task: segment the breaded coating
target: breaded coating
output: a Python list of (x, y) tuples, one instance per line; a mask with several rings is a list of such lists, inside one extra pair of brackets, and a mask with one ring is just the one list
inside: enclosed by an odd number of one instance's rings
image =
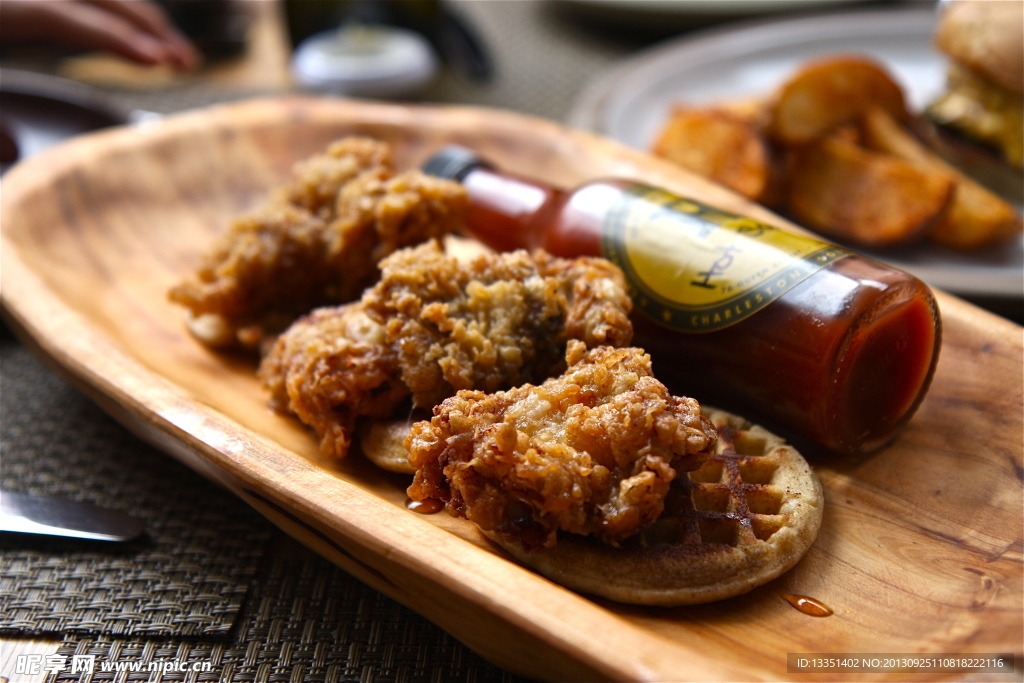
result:
[(468, 204), (468, 196), (462, 185), (424, 174), (417, 170), (411, 170), (388, 179), (374, 173), (364, 173), (343, 187), (338, 197), (337, 218), (329, 225), (329, 232), (336, 235), (330, 246), (332, 266), (344, 274), (344, 280), (332, 294), (338, 301), (350, 301), (359, 297), (366, 288), (376, 282), (380, 275), (378, 264), (385, 257), (400, 249), (442, 237), (461, 229)]
[(359, 175), (370, 170), (392, 174), (391, 146), (373, 138), (355, 137), (342, 138), (330, 144), (325, 152), (300, 161), (295, 164), (290, 182), (274, 193), (273, 202), (293, 205), (307, 210), (328, 222), (337, 215), (338, 196), (344, 186)]
[(619, 269), (603, 259), (562, 260), (543, 253), (491, 255), (465, 263), (447, 255), (434, 242), (399, 250), (382, 262), (384, 278), (355, 304), (319, 310), (292, 325), (278, 340), (259, 368), (276, 410), (293, 413), (320, 436), (324, 453), (346, 456), (357, 417), (388, 417), (411, 395), (414, 404), (428, 410), (460, 389), (500, 390), (559, 374), (565, 367), (565, 348), (570, 339), (578, 339), (587, 347), (603, 345), (625, 346), (631, 340), (630, 305)]
[(328, 456), (345, 455), (349, 448), (357, 419), (362, 416), (387, 417), (408, 397), (408, 391), (399, 378), (397, 357), (383, 341), (383, 328), (368, 316), (360, 303), (319, 309), (297, 321), (277, 339), (271, 351), (262, 361), (259, 371), (260, 378), (271, 393), (271, 405), (276, 411), (293, 413), (312, 428), (320, 438), (321, 451)]
[(397, 252), (381, 262), (382, 279), (362, 297), (369, 313), (385, 326), (386, 341), (396, 348), (403, 380), (412, 393), (414, 404), (428, 409), (462, 389), (476, 389), (491, 392), (529, 382), (539, 382), (564, 370), (564, 350), (569, 339), (579, 339), (589, 347), (602, 345), (625, 346), (632, 340), (632, 325), (628, 317), (631, 305), (620, 269), (601, 258), (559, 259), (540, 251), (532, 255), (524, 251), (484, 255), (465, 263), (444, 253), (437, 244), (429, 243)]
[(390, 148), (381, 142), (356, 137), (335, 143), (328, 152), (298, 164), (291, 183), (275, 192), (275, 202), (235, 221), (202, 259), (196, 273), (169, 291), (170, 299), (189, 308), (191, 331), (210, 346), (238, 346), (253, 348), (286, 327), (292, 320), (316, 307), (353, 301), (380, 276), (376, 262), (394, 250), (460, 230), (469, 203), (461, 184), (428, 176), (414, 169), (395, 176), (389, 164)]
[[(281, 329), (297, 317), (319, 304), (326, 303), (325, 282), (329, 275), (323, 266), (327, 223), (307, 211), (289, 205), (271, 205), (234, 221), (229, 232), (221, 236), (202, 260), (196, 274), (169, 291), (171, 300), (186, 306), (191, 317), (189, 328), (210, 346), (256, 346), (265, 332)], [(195, 319), (207, 325), (218, 324), (218, 335), (199, 334)]]
[(694, 470), (713, 455), (717, 436), (713, 426), (702, 414), (697, 400), (671, 396), (665, 386), (652, 376), (650, 357), (640, 349), (600, 347), (588, 351), (582, 341), (570, 341), (566, 355), (568, 371), (537, 386), (527, 385), (500, 392), (462, 391), (435, 407), (433, 419), (416, 423), (406, 441), (410, 462), (417, 470), (408, 494), (415, 500), (439, 498), (453, 515), (466, 517), (484, 529), (515, 538), (526, 547), (550, 547), (556, 543), (559, 531), (592, 536), (615, 546), (651, 523), (663, 512), (665, 497), (678, 472)]

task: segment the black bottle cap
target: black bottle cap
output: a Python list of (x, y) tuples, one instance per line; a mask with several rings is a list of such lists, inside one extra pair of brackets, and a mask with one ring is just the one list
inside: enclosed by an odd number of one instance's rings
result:
[(457, 145), (449, 145), (438, 151), (422, 165), (421, 170), (426, 174), (450, 180), (460, 181), (467, 173), (475, 168), (488, 165), (483, 159), (470, 149)]

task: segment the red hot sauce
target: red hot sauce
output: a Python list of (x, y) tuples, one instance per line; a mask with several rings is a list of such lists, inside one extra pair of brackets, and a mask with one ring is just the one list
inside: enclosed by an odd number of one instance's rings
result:
[(776, 426), (843, 454), (869, 452), (887, 444), (910, 419), (927, 391), (937, 361), (941, 326), (936, 302), (927, 286), (909, 274), (838, 247), (632, 181), (599, 179), (569, 191), (498, 170), (463, 147), (443, 148), (423, 166), (426, 172), (461, 181), (472, 200), (467, 227), (477, 239), (498, 250), (543, 249), (561, 258), (600, 254), (618, 265), (625, 273), (635, 307), (636, 344), (651, 352), (657, 375), (691, 396), (726, 407), (739, 406)]

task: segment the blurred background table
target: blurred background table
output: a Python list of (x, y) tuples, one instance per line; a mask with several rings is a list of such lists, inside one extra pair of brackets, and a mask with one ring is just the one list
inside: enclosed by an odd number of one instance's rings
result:
[[(0, 447), (0, 479), (5, 488), (90, 501), (129, 512), (147, 522), (146, 539), (116, 547), (13, 536), (3, 537), (0, 547), (0, 675), (13, 680), (79, 680), (70, 670), (74, 656), (92, 656), (96, 662), (182, 662), (209, 670), (120, 673), (96, 671), (81, 680), (380, 681), (514, 681), (517, 675), (492, 666), (425, 619), (371, 589), (289, 540), (250, 509), (126, 432), (74, 388), (38, 361), (5, 327), (0, 333)], [(700, 28), (721, 17), (679, 15), (669, 20), (635, 13), (631, 22), (586, 2), (565, 0), (465, 0), (445, 5), (463, 19), (490, 52), (494, 74), (485, 81), (467, 77), (457, 64), (447, 63), (414, 101), (481, 105), (509, 109), (562, 121), (586, 84), (635, 51), (670, 36)], [(3, 47), (0, 68), (65, 78), (97, 89), (119, 111), (163, 115), (238, 99), (300, 91), (290, 73), (289, 7), (275, 0), (223, 3), (210, 0), (181, 0), (166, 7), (206, 18), (190, 28), (210, 58), (196, 73), (182, 74), (163, 68), (141, 67), (104, 54), (68, 54), (35, 47)], [(15, 672), (19, 654), (57, 655), (41, 662), (55, 671), (36, 675)]]

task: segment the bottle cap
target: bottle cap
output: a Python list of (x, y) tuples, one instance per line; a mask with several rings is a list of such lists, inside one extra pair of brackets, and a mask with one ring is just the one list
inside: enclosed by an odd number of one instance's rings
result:
[(470, 149), (457, 145), (449, 145), (438, 151), (422, 165), (421, 170), (426, 174), (445, 179), (459, 181), (472, 169), (482, 166), (487, 166), (486, 162)]

